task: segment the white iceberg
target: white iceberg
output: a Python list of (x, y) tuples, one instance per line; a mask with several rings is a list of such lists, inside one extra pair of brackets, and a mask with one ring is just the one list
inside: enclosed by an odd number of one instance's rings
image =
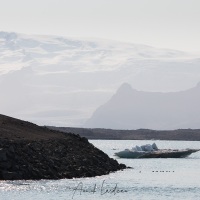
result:
[(198, 149), (185, 149), (181, 150), (175, 149), (158, 149), (157, 145), (154, 142), (151, 146), (151, 144), (148, 144), (140, 146), (135, 146), (130, 149), (126, 149), (123, 151), (121, 151), (114, 154), (121, 158), (182, 158), (187, 156), (200, 150)]

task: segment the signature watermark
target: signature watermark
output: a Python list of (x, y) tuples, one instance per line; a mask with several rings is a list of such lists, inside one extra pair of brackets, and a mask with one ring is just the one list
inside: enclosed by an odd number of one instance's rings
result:
[(129, 191), (126, 189), (120, 188), (118, 185), (118, 183), (109, 183), (108, 185), (104, 179), (101, 184), (97, 185), (96, 183), (92, 185), (84, 185), (83, 182), (79, 182), (73, 189), (72, 194), (72, 199), (79, 195), (83, 195), (84, 193), (93, 194), (106, 195), (106, 194), (115, 195), (121, 193), (126, 193)]

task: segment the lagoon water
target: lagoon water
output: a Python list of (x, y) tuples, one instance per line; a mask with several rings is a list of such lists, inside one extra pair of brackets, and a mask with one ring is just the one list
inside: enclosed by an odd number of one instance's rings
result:
[(121, 159), (114, 156), (115, 152), (137, 145), (151, 144), (155, 141), (159, 148), (174, 148), (178, 149), (189, 148), (200, 148), (200, 142), (176, 141), (158, 141), (124, 140), (91, 140), (90, 142), (110, 156), (117, 159), (121, 163), (134, 168), (132, 169), (128, 169), (100, 177), (75, 179), (69, 180), (65, 179), (59, 180), (21, 181), (0, 181), (0, 200), (66, 200), (70, 199), (87, 200), (99, 199), (106, 200), (124, 199), (129, 200), (181, 200), (200, 199), (200, 152), (195, 153), (186, 158), (172, 159)]

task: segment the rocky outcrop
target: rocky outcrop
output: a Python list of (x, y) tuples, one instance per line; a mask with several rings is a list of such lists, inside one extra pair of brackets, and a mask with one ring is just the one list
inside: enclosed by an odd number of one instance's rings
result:
[[(22, 138), (20, 138), (20, 130), (12, 139), (12, 135), (9, 131), (8, 137), (5, 138), (5, 128), (0, 124), (0, 180), (36, 179), (59, 179), (63, 178), (86, 177), (100, 176), (115, 171), (126, 168), (124, 164), (120, 164), (115, 160), (110, 158), (104, 153), (89, 143), (87, 139), (71, 133), (65, 134), (55, 131), (48, 130), (29, 123), (29, 129), (26, 125), (27, 122), (23, 122), (23, 127), (27, 127), (26, 132), (31, 128), (37, 128), (40, 133), (37, 139), (36, 135), (31, 140), (31, 135), (27, 133), (28, 138), (26, 138), (24, 132)], [(41, 137), (43, 131), (45, 131), (44, 137)]]

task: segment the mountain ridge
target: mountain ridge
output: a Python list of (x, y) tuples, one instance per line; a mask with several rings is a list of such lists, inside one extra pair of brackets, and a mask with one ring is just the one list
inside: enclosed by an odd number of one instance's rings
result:
[(200, 121), (200, 110), (198, 106), (198, 102), (200, 101), (200, 88), (198, 83), (195, 87), (184, 91), (167, 93), (155, 92), (147, 92), (134, 90), (130, 88), (127, 84), (121, 86), (108, 102), (101, 106), (95, 111), (90, 119), (86, 122), (85, 127), (90, 128), (102, 128), (125, 129), (141, 129), (139, 128), (162, 130), (169, 130), (183, 128), (199, 128), (198, 121)]

